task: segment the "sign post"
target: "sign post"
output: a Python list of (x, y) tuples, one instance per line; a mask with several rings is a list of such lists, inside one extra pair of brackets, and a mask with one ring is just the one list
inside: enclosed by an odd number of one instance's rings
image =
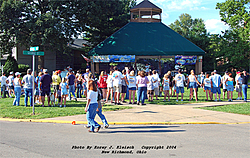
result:
[(35, 55), (43, 56), (44, 54), (45, 53), (37, 50), (39, 50), (39, 46), (35, 46), (37, 47), (30, 47), (30, 51), (26, 51), (26, 50), (23, 51), (23, 55), (32, 55), (33, 60), (32, 73), (33, 77), (32, 90), (32, 97), (33, 95), (32, 99), (33, 111), (33, 115), (35, 115), (35, 111), (34, 100), (35, 84), (35, 78), (34, 74), (35, 68)]

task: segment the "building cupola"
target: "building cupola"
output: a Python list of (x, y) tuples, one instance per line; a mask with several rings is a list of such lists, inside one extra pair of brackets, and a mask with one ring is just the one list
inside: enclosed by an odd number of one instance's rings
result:
[(149, 1), (147, 0), (145, 0), (143, 1), (134, 7), (130, 10), (131, 18), (130, 22), (161, 22), (161, 17), (162, 9), (158, 7)]

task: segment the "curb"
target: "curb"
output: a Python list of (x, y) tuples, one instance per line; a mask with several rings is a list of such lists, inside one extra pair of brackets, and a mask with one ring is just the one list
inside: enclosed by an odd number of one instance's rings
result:
[[(234, 122), (230, 123), (212, 122), (109, 122), (109, 125), (174, 125), (191, 124), (250, 124), (250, 122)], [(72, 121), (58, 120), (50, 120), (32, 119), (16, 119), (4, 118), (0, 118), (0, 121), (18, 122), (29, 122), (46, 123), (57, 123), (72, 124)], [(87, 124), (87, 121), (75, 121), (75, 124)], [(103, 124), (102, 122), (98, 122), (99, 124)]]

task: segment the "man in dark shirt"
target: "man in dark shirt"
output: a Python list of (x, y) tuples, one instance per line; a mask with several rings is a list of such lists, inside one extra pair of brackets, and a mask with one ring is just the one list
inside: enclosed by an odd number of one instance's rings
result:
[(73, 95), (76, 102), (77, 100), (77, 99), (75, 95), (75, 91), (76, 79), (74, 74), (72, 70), (69, 70), (70, 74), (68, 77), (69, 92), (69, 100), (71, 100), (71, 92)]
[(40, 88), (42, 101), (42, 106), (44, 106), (45, 96), (46, 93), (48, 100), (48, 106), (50, 106), (50, 86), (52, 82), (52, 77), (48, 74), (48, 70), (47, 69), (43, 69), (44, 74), (41, 78), (40, 84)]
[(248, 85), (249, 73), (247, 76), (247, 73), (244, 69), (242, 79), (242, 89), (244, 97), (244, 101), (247, 102), (247, 91)]

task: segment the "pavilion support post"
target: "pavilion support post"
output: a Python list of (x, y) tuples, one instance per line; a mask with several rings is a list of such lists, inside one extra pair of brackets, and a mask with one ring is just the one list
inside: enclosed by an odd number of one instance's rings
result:
[(134, 69), (136, 74), (137, 70), (137, 65), (136, 64), (137, 60), (137, 56), (135, 56)]
[(100, 73), (100, 71), (99, 67), (100, 63), (96, 63), (95, 65), (95, 69), (98, 74)]
[(195, 72), (196, 74), (200, 74), (202, 71), (202, 56), (197, 56), (197, 58), (195, 66)]
[(159, 56), (158, 59), (159, 61), (158, 62), (159, 74), (160, 76), (161, 74), (161, 56)]
[(91, 61), (91, 72), (94, 73), (95, 71), (93, 59)]

